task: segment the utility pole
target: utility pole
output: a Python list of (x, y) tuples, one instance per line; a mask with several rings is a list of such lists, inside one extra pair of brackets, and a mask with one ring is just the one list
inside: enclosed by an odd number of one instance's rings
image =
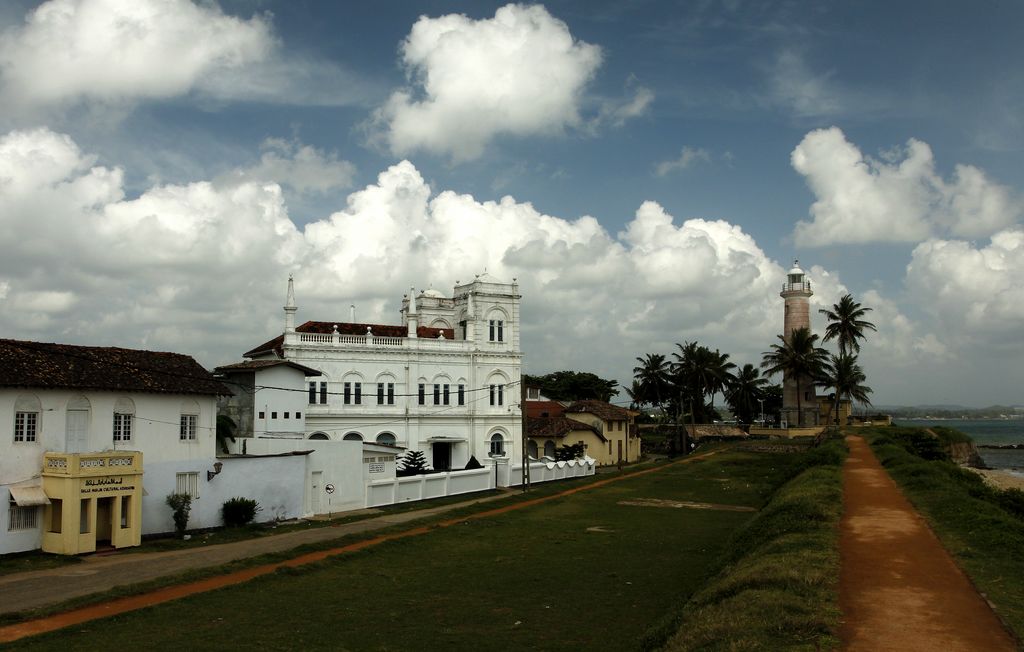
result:
[(530, 490), (530, 468), (528, 450), (527, 417), (526, 402), (527, 392), (522, 372), (520, 376), (521, 395), (520, 400), (521, 420), (522, 442), (522, 489), (524, 493)]

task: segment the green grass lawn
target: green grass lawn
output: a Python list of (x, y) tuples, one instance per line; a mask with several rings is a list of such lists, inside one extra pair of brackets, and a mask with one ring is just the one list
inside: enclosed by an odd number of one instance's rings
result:
[(484, 650), (533, 649), (635, 649), (646, 628), (685, 600), (721, 567), (723, 543), (755, 514), (748, 512), (622, 505), (620, 501), (644, 498), (683, 500), (760, 507), (775, 487), (788, 478), (799, 455), (731, 451), (685, 465), (678, 465), (506, 514), (470, 521), (301, 568), (282, 572), (241, 585), (44, 636), (12, 646), (16, 649), (92, 649), (131, 646), (165, 649), (212, 648), (402, 650), (446, 648)]

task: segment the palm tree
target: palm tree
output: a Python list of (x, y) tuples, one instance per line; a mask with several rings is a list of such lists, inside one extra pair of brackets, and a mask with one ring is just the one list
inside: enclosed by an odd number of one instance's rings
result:
[(794, 378), (796, 382), (797, 395), (798, 425), (803, 425), (802, 400), (802, 381), (806, 378), (814, 385), (820, 380), (828, 360), (828, 352), (824, 349), (816, 346), (819, 336), (811, 333), (807, 327), (792, 330), (788, 339), (782, 335), (777, 336), (781, 344), (772, 344), (772, 351), (764, 352), (761, 366), (769, 376), (781, 373), (787, 378)]
[(840, 350), (840, 355), (859, 353), (860, 347), (859, 339), (865, 339), (863, 331), (867, 329), (878, 331), (873, 323), (861, 319), (872, 309), (862, 307), (860, 303), (854, 301), (850, 294), (845, 294), (838, 303), (833, 305), (832, 310), (820, 309), (819, 313), (824, 314), (829, 322), (822, 342), (836, 340)]
[(730, 407), (741, 423), (751, 423), (758, 401), (765, 397), (763, 388), (768, 382), (767, 378), (761, 376), (759, 370), (753, 365), (748, 363), (744, 365), (732, 379), (727, 389), (726, 399)]
[(646, 354), (645, 358), (635, 358), (641, 364), (633, 369), (634, 379), (639, 383), (643, 398), (641, 402), (652, 404), (660, 409), (664, 398), (668, 394), (669, 384), (670, 366), (664, 354)]
[(845, 396), (852, 401), (856, 401), (870, 406), (868, 395), (874, 390), (862, 384), (867, 379), (857, 361), (857, 356), (841, 354), (838, 356), (832, 355), (830, 361), (827, 365), (822, 380), (825, 386), (835, 388), (834, 410), (833, 414), (838, 429), (839, 406), (841, 397)]
[(637, 410), (639, 407), (648, 402), (644, 394), (644, 388), (638, 380), (634, 379), (632, 383), (631, 387), (625, 388), (626, 393), (630, 399), (630, 410)]
[(730, 384), (734, 381), (736, 377), (732, 371), (737, 368), (734, 363), (728, 361), (730, 355), (721, 353), (716, 349), (714, 353), (709, 357), (709, 368), (710, 374), (706, 389), (709, 395), (711, 409), (714, 410), (714, 395), (720, 392), (724, 396)]

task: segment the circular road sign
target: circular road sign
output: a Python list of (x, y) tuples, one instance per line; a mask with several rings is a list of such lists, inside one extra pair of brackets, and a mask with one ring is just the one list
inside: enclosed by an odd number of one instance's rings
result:
[(334, 485), (329, 483), (325, 485), (324, 490), (325, 488), (326, 493), (331, 494), (333, 494), (335, 490), (335, 486)]

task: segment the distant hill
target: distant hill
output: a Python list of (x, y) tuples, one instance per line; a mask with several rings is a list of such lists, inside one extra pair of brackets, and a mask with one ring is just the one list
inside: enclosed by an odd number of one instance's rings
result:
[(971, 408), (959, 405), (941, 404), (934, 405), (902, 406), (872, 406), (875, 411), (891, 415), (897, 418), (919, 418), (924, 417), (947, 418), (997, 418), (1010, 415), (1024, 417), (1024, 406), (1018, 405), (1011, 406), (995, 405), (983, 408)]

